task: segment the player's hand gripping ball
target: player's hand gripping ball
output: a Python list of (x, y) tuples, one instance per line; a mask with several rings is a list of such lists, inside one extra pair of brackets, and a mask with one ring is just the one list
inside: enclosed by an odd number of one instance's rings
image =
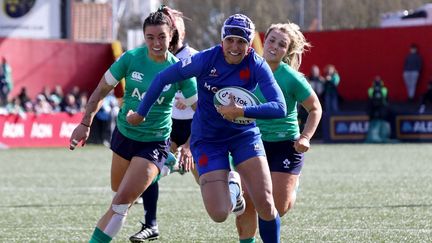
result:
[[(216, 107), (221, 105), (225, 106), (229, 105), (231, 101), (230, 94), (232, 95), (235, 103), (240, 106), (254, 106), (260, 104), (259, 100), (254, 94), (247, 90), (243, 88), (235, 86), (226, 87), (221, 89), (215, 93), (213, 100), (214, 104)], [(239, 124), (243, 124), (244, 125), (252, 123), (256, 118), (236, 117), (232, 122)]]

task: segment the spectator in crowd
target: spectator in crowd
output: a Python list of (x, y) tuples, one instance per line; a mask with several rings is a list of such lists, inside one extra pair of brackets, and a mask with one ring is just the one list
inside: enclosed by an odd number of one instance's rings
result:
[(61, 85), (56, 85), (54, 89), (51, 93), (52, 100), (53, 99), (59, 100), (59, 102), (60, 104), (64, 97), (64, 94), (63, 89)]
[(71, 91), (70, 92), (75, 98), (75, 100), (79, 100), (79, 97), (81, 93), (81, 91), (79, 87), (80, 86), (74, 85), (76, 86), (73, 86)]
[(61, 85), (56, 85), (54, 89), (51, 93), (49, 98), (50, 102), (51, 106), (52, 105), (54, 113), (55, 112), (61, 112), (63, 99), (63, 90)]
[(88, 101), (88, 96), (87, 92), (83, 92), (81, 93), (80, 94), (78, 100), (77, 99), (76, 103), (78, 107), (80, 112), (84, 112)]
[(337, 88), (340, 82), (340, 77), (334, 65), (328, 64), (325, 69), (324, 90), (324, 102), (325, 106), (324, 107), (327, 112), (337, 112), (339, 109), (339, 96)]
[[(325, 80), (323, 76), (321, 75), (320, 68), (316, 65), (312, 65), (311, 68), (309, 76), (307, 77), (310, 84), (312, 88), (315, 92), (318, 97), (320, 104), (323, 104), (324, 98), (324, 94)], [(300, 129), (302, 131), (307, 119), (308, 113), (303, 106), (299, 105), (298, 108), (298, 117)], [(321, 123), (319, 123), (316, 131), (314, 137), (317, 138), (321, 137)]]
[(17, 97), (13, 97), (15, 98), (12, 98), (11, 102), (8, 103), (6, 107), (7, 113), (8, 114), (13, 114), (18, 115), (22, 118), (25, 119), (26, 117), (26, 113), (20, 101)]
[(43, 114), (51, 114), (53, 111), (51, 106), (49, 102), (45, 97), (44, 95), (40, 94), (38, 95), (37, 96), (35, 102), (33, 106), (34, 111), (36, 115)]
[(38, 93), (44, 96), (46, 100), (49, 100), (51, 97), (51, 91), (49, 87), (47, 86), (43, 86), (43, 87), (40, 93)]
[(405, 84), (407, 90), (408, 98), (410, 101), (414, 99), (418, 80), (419, 78), (422, 67), (422, 59), (418, 51), (418, 46), (415, 44), (411, 44), (409, 54), (406, 56), (404, 64), (403, 73), (403, 77)]
[(426, 105), (432, 105), (432, 75), (428, 84), (427, 90), (422, 96), (419, 109), (419, 113), (422, 114), (426, 111), (427, 107)]
[(66, 95), (65, 100), (64, 106), (62, 109), (63, 112), (66, 112), (72, 115), (77, 113), (80, 112), (80, 109), (76, 101), (75, 96), (71, 93), (70, 93)]
[(7, 105), (8, 97), (8, 96), (11, 91), (13, 87), (12, 73), (12, 69), (10, 65), (7, 62), (6, 58), (2, 56), (0, 66), (0, 107), (3, 106), (3, 107)]
[(62, 109), (61, 108), (60, 104), (61, 100), (60, 100), (53, 94), (51, 94), (48, 100), (50, 105), (51, 105), (52, 109), (52, 111), (56, 113), (57, 112), (61, 112)]
[(376, 76), (373, 81), (371, 86), (368, 90), (368, 113), (371, 120), (376, 119), (385, 119), (387, 115), (388, 101), (388, 91), (387, 87), (384, 86), (384, 82), (382, 80), (380, 76)]
[(325, 77), (321, 76), (319, 67), (316, 65), (312, 65), (311, 69), (310, 74), (308, 77), (309, 82), (313, 90), (314, 90), (318, 97), (321, 102), (323, 100), (324, 86), (324, 78)]
[(368, 90), (368, 105), (369, 123), (369, 127), (368, 132), (366, 138), (366, 142), (385, 142), (389, 139), (390, 133), (390, 124), (386, 121), (388, 113), (388, 90), (385, 86), (380, 76), (376, 76), (373, 81), (371, 86)]
[(19, 94), (18, 93), (18, 98), (23, 108), (26, 112), (30, 112), (33, 111), (33, 106), (31, 100), (28, 95), (26, 87), (22, 87)]

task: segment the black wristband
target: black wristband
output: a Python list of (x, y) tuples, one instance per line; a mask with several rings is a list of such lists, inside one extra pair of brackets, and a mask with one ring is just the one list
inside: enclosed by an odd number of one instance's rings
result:
[(80, 124), (88, 128), (90, 128), (90, 125), (87, 125), (82, 122)]

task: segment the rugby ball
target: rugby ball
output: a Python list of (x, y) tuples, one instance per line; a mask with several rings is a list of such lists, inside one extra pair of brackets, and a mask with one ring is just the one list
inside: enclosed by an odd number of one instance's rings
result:
[[(231, 87), (226, 87), (219, 90), (215, 93), (213, 100), (216, 107), (220, 105), (225, 106), (230, 104), (230, 94), (234, 95), (234, 100), (238, 105), (243, 106), (254, 106), (260, 104), (258, 98), (251, 92), (241, 87), (233, 86), (229, 86)], [(256, 119), (254, 118), (238, 117), (231, 122), (239, 124), (243, 124), (244, 125), (252, 123)]]

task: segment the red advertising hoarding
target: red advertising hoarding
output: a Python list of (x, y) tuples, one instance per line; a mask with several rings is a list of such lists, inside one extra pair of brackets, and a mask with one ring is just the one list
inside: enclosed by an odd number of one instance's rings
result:
[(70, 136), (73, 130), (80, 122), (83, 115), (82, 113), (71, 115), (67, 113), (43, 114), (38, 115), (31, 113), (26, 113), (25, 116), (13, 115), (0, 115), (0, 147), (4, 148), (27, 147), (68, 147)]

